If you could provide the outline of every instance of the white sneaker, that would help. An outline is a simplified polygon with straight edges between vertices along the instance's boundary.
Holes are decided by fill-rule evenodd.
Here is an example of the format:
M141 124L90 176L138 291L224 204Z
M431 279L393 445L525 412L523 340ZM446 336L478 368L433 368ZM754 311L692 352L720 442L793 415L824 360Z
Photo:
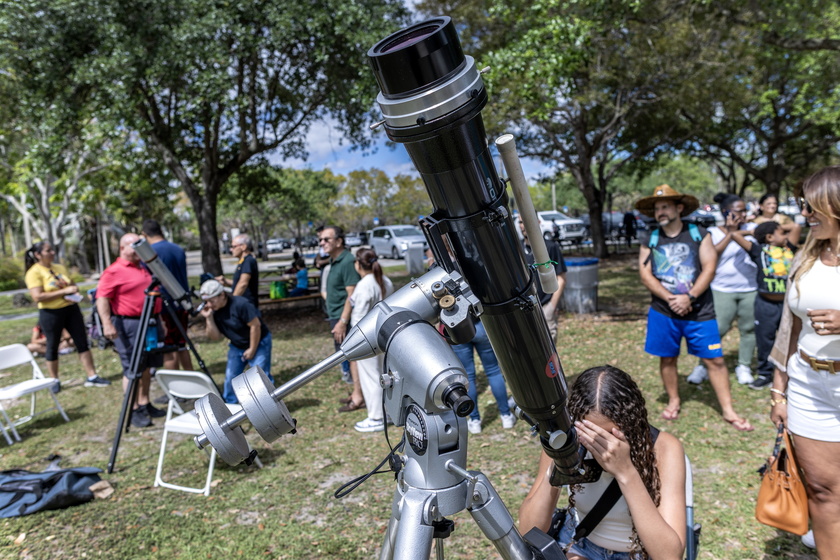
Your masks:
M469 418L467 422L468 431L472 434L477 434L481 433L482 429L482 424L480 419L476 420Z
M746 365L738 365L735 369L736 376L738 383L746 385L752 383L754 379L751 373L750 367Z
M801 541L803 545L811 549L815 549L815 542L813 532L811 529L806 534L801 537Z
M354 427L357 431L365 433L383 431L385 428L385 424L383 419L376 420L368 418L365 419L356 423L355 423Z
M513 397L509 395L507 402L509 408L512 412L516 407L517 405Z
M693 370L687 377L687 382L694 384L701 384L703 381L708 380L708 373L707 368L703 365L697 365Z
M509 429L513 428L517 420L516 416L511 413L505 415L500 415L501 422L504 429Z

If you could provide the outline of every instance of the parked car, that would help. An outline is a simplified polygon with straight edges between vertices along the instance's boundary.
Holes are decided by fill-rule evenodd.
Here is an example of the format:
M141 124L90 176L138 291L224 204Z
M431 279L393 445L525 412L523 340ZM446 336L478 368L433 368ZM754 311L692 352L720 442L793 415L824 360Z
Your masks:
M585 229L583 221L579 219L572 218L560 212L552 211L539 211L537 214L541 230L545 239L550 239L554 236L552 220L559 226L559 241L568 241L577 243L583 239L585 234Z
M414 244L421 244L424 251L428 248L425 237L419 227L413 225L399 224L400 225L383 226L375 228L371 231L370 242L372 248L378 256L390 257L395 259L404 258L408 247Z
M301 248L316 248L319 246L318 237L313 235L308 235L301 238L300 243Z
M273 238L267 240L265 244L266 251L270 254L275 253L282 252L284 249L291 248L291 244L290 240L282 238Z
M345 234L345 247L359 247L365 244L364 240L362 236L359 232L349 232Z
M623 226L624 214L620 212L615 211L613 212L602 212L602 224L606 238L611 239L616 239L624 235L624 228ZM591 238L591 219L589 214L583 214L580 218L584 225L584 237Z
M698 209L683 218L683 221L689 223L694 223L705 228L709 228L714 226L717 224L717 220L715 216L712 212Z

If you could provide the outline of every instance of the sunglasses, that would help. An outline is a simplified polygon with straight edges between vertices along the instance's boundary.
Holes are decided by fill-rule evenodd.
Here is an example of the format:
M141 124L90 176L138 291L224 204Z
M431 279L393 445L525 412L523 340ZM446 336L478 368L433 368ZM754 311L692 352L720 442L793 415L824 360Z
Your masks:
M814 210L810 203L804 198L806 197L799 197L797 201L800 208L801 209L807 211L809 214L814 213Z
M320 238L318 239L319 243L324 242L328 242L333 240L336 238L327 237L323 237L325 238Z

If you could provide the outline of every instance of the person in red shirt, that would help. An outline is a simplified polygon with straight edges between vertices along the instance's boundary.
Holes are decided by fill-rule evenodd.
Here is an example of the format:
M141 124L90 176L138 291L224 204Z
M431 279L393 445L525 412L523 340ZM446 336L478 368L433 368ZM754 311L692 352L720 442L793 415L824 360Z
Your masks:
M137 333L140 328L140 318L145 298L145 291L151 283L152 277L148 270L142 266L139 257L131 245L140 239L138 235L130 233L122 236L120 240L120 255L103 273L97 288L96 299L97 310L101 318L104 337L114 340L123 370L123 390L128 390L129 376L135 373L130 371L130 362ZM162 355L158 353L150 354L146 352L140 366L141 372L137 395L131 417L131 424L137 427L144 427L152 425L151 418L165 416L165 412L152 406L149 399L150 379L150 367L160 367L162 363ZM163 340L164 336L160 314L161 304L159 298L155 303L156 326L148 325L158 329L158 340Z

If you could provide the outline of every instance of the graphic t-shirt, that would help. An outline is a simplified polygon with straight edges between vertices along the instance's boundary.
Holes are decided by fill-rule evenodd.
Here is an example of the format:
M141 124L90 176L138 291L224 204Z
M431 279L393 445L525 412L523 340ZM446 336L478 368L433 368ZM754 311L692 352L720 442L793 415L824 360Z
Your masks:
M783 247L753 243L749 251L749 255L758 267L757 276L758 290L760 294L785 294L788 277L793 259L794 253L791 246Z
M701 272L700 257L699 253L700 243L692 239L688 224L684 223L681 232L675 237L668 237L660 227L656 247L651 248L651 257L648 264L651 268L654 275L671 294L688 294ZM683 316L679 316L670 309L667 301L652 294L652 308L659 313L675 319L694 321L710 320L715 318L714 306L711 290L708 289L698 296L690 312ZM702 240L708 233L704 228L697 226ZM645 246L649 244L649 234L640 242Z

